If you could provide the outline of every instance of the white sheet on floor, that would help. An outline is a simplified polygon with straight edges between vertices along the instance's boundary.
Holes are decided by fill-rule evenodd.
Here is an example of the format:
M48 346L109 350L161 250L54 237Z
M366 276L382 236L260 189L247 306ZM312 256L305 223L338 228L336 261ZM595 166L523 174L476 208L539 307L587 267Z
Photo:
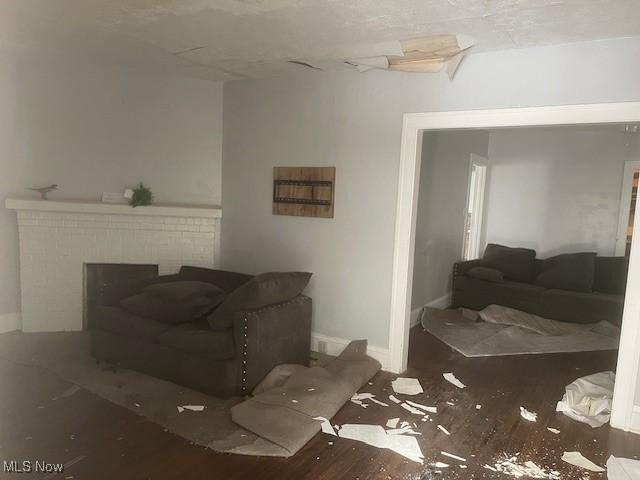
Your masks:
M448 345L467 357L499 356L525 354L569 352L612 350L618 349L619 328L606 321L593 324L571 324L544 319L520 312L515 316L506 314L499 319L493 315L494 322L476 321L458 310L442 310L427 307L422 311L421 322L424 329ZM507 324L510 319L516 324ZM525 323L530 316L530 324ZM502 310L507 307L497 307Z
M640 480L640 460L628 459L629 458L614 457L612 454L607 461L607 480Z
M593 374L579 378L570 384L566 386L566 390L562 400L557 403L556 410L561 412L573 419L587 424L594 428L599 427L608 422L610 418L615 378L615 374L610 371Z

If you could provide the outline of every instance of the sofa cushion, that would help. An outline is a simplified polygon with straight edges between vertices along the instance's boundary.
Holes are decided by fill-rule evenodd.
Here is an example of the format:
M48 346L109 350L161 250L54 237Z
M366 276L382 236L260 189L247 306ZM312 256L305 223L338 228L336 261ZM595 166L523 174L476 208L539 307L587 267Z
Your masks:
M535 250L523 248L513 248L491 243L486 246L484 254L481 262L481 266L496 269L503 273L506 279L522 282L529 283L534 280L536 272L536 264L535 260L536 254Z
M536 314L540 306L541 295L546 289L536 285L518 282L507 281L500 283L481 280L464 275L455 278L453 293L453 304L457 307L463 307L480 310L492 304L501 305Z
M153 340L170 328L170 325L134 315L121 308L115 307L97 307L92 316L91 328L94 329L105 331L119 335L128 336L148 340Z
M491 268L487 267L482 267L474 267L470 269L466 272L466 275L480 280L484 280L492 282L496 282L500 283L504 282L504 277L502 272L496 269Z
M302 272L270 272L253 277L250 281L233 291L216 310L209 315L208 322L213 330L223 330L230 329L233 324L233 314L238 311L259 308L269 305L289 300L297 296L304 290L310 279L312 273Z
M253 276L240 273L206 268L202 267L186 266L182 266L179 275L182 280L199 281L206 282L214 285L229 293L251 280Z
M172 324L191 322L205 316L209 313L218 305L222 303L226 294L222 293L212 297L206 296L200 296L181 301L165 301L164 299L156 297L147 291L124 299L120 303L121 307L128 312L134 315L163 323Z
M548 289L541 296L542 308L541 316L557 320L576 323L592 323L605 320L620 326L624 303L624 296L598 293L594 292L579 292L563 290Z
M172 326L156 337L155 340L159 344L191 354L210 358L213 360L224 360L233 358L235 355L235 348L232 331L212 331L207 321L204 319L197 322L191 322L178 325Z
M588 292L592 291L595 267L595 260L596 254L593 252L584 252L580 253L564 254L545 259L542 263L541 270L535 281L535 284L551 289Z
M593 286L593 290L597 292L611 294L624 295L626 288L627 274L628 276L629 257L603 257L597 256L595 259L595 272Z
M175 281L164 283L155 283L146 287L144 291L153 297L166 302L182 302L199 297L214 297L225 293L224 290L210 283L197 281Z

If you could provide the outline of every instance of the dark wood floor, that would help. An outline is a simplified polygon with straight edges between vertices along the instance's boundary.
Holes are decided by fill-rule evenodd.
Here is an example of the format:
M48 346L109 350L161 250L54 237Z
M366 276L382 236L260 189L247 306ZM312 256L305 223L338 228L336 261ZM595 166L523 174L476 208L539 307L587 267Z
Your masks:
M0 460L43 460L57 463L76 462L55 478L102 479L382 479L400 478L487 479L508 478L483 468L484 463L492 465L504 453L535 461L538 465L559 470L563 479L604 478L601 474L585 475L583 471L562 463L562 451L578 451L602 466L610 453L631 458L640 455L640 437L604 427L594 429L555 413L555 404L562 396L565 385L579 376L614 368L616 355L612 352L521 356L469 359L463 357L420 329L412 329L408 376L418 377L426 391L414 401L438 405L439 411L434 422L416 422L423 435L418 440L427 460L424 465L413 463L392 452L379 450L360 443L319 434L292 459L246 457L216 453L192 444L137 415L83 390L67 398L51 400L69 387L68 383L35 368L0 362ZM385 423L387 419L398 416L414 422L416 418L396 406L362 408L349 402L334 418L334 423ZM386 397L390 390L392 375L380 372L364 390ZM443 380L442 372L453 372L469 387L461 391ZM520 405L538 413L538 423L524 422L519 415ZM469 468L461 470L456 461L440 456L442 450L465 457ZM442 461L452 466L438 474L428 463ZM0 478L43 478L47 476L7 474L0 472ZM452 433L448 437L435 427L439 422ZM558 436L546 431L547 425L562 430Z

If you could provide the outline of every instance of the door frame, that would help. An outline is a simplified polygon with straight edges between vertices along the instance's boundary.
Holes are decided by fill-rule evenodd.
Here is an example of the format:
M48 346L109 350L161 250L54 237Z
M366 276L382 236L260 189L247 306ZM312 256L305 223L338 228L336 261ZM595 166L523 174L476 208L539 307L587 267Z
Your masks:
M640 102L613 103L460 111L416 113L404 114L402 129L392 275L389 338L389 370L398 373L406 370L408 354L416 217L422 143L422 132L426 130L479 129L508 127L622 123L640 123ZM640 429L640 425L632 425L633 409L640 365L640 234L633 238L617 368L618 380L615 387L611 425L625 430ZM640 215L636 210L636 220L640 225Z
M471 198L473 174L473 166L476 165L483 167L482 174L482 183L483 187L478 198L473 199L479 208L474 210L474 212L480 211L480 224L476 226L475 230L477 237L478 250L481 246L484 232L484 219L486 211L486 205L485 200L487 187L486 183L488 178L489 160L485 157L474 153L470 153L467 187L467 196L465 205L464 222L466 228L466 218L468 214L469 205L472 200ZM465 247L466 229L463 233L463 241L461 257L464 261L465 258Z
M633 179L632 173L637 170L640 170L640 160L630 161L625 162L623 172L620 201L618 225L614 255L619 256L623 256L626 251L626 234L629 218L629 209L631 202L631 187Z

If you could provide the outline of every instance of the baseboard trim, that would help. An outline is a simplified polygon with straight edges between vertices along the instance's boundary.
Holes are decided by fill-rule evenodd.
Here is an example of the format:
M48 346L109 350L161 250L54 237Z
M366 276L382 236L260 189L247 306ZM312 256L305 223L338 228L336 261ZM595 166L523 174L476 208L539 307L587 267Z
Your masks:
M18 330L22 329L21 328L21 315L18 311L14 313L10 313L0 314L0 334Z
M336 337L332 337L317 333L312 332L311 339L311 350L328 354L329 355L339 355L350 342L350 340ZM389 365L389 349L369 344L367 348L367 354L381 363L383 370L387 370ZM325 347L324 350L320 347L323 343Z
M449 307L451 305L451 301L452 295L449 293L432 301L416 309L412 310L410 319L411 321L410 326L412 327L418 324L420 320L420 316L422 311L425 307L437 308L441 308L441 309Z
M629 431L636 434L640 434L640 405L634 405L632 413L630 425L629 427Z

